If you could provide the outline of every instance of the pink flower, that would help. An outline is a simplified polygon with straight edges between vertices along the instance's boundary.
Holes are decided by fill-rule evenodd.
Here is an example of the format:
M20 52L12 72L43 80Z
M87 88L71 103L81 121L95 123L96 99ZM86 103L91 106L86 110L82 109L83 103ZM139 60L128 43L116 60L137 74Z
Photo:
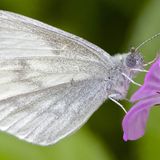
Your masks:
M123 138L125 141L130 140L135 140L143 136L145 131L147 119L148 119L149 112L151 108L152 107L158 104L160 104L160 58L158 58L154 64L151 67L146 75L144 82L144 84L140 87L138 91L137 90L131 98L131 102L135 102L138 101L128 112L125 116L123 120L122 125L124 133Z

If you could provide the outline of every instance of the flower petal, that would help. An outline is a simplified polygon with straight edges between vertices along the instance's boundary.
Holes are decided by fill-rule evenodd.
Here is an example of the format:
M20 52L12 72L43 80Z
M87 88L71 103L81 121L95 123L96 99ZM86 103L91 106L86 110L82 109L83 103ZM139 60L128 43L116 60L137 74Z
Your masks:
M157 96L151 97L147 99L142 100L133 106L126 115L123 120L122 125L124 133L123 138L125 141L130 140L135 140L143 136L145 131L147 119L149 114L150 108L157 104L160 104L160 95L158 94Z
M131 102L134 102L141 99L146 98L147 98L156 94L158 89L159 92L160 90L160 58L158 58L156 62L153 64L149 70L150 71L146 74L143 86L141 87L140 88L137 92L135 92L131 98Z

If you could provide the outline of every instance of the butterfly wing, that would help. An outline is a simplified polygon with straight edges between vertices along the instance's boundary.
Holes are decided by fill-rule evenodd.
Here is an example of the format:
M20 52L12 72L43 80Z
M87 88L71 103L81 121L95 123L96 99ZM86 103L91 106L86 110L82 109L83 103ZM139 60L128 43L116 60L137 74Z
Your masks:
M102 50L94 45L80 38L32 19L12 13L3 11L0 11L0 129L3 130L20 138L36 144L45 145L56 143L57 141L73 132L79 128L103 102L107 96L105 89L105 76L107 73L107 69L110 64L110 56Z
M55 143L59 140L73 132L79 128L84 124L94 111L101 105L105 98L104 86L100 85L97 81L83 81L70 84L63 84L37 91L26 94L16 96L0 101L0 129L3 130L20 138L36 144L47 145Z

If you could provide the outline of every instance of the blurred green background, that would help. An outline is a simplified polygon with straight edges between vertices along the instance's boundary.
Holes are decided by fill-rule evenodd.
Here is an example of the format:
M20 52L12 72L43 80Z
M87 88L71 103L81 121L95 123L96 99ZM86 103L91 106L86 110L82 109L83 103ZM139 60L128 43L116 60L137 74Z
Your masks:
M0 0L0 9L16 12L42 21L49 24L82 37L90 41L104 49L112 55L118 52L120 53L127 52L131 46L136 46L156 33L160 31L160 0L136 0L132 1L128 0ZM137 141L125 142L122 139L122 133L121 124L124 114L117 105L109 101L107 101L90 119L86 125L73 135L59 142L58 144L46 147L36 146L17 139L5 133L0 132L0 160L80 160L144 160L159 159L160 131L160 108L155 108L151 113L147 127L147 131L144 137ZM140 49L145 58L146 61L152 60L159 50L160 39L156 39ZM131 84L128 97L138 88ZM143 83L143 75L139 75L136 81ZM123 100L123 105L127 108L132 106Z

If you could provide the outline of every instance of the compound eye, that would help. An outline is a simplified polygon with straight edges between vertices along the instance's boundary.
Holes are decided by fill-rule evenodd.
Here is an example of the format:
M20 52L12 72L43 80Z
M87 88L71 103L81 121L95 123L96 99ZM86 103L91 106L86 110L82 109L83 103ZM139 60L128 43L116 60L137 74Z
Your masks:
M126 59L126 63L127 67L132 68L136 66L137 61L134 55L132 54L131 54L127 56Z

